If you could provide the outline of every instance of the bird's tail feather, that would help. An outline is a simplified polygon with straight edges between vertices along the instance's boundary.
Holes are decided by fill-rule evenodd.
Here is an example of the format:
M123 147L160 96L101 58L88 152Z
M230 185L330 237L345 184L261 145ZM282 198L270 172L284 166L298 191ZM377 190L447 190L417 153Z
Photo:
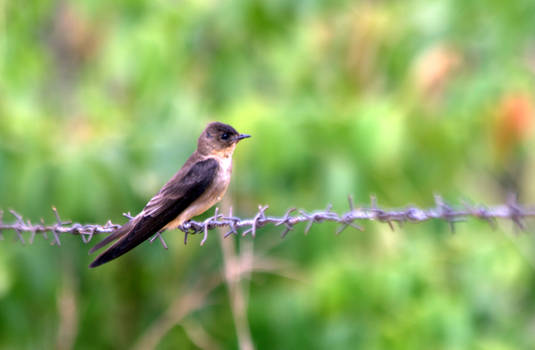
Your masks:
M122 237L130 231L134 226L136 220L134 219L133 219L123 225L110 234L101 241L99 242L89 250L89 254L91 254L107 245L112 242Z
M114 237L110 237L109 241L102 244L102 246L114 240L116 240L112 245L98 256L89 266L91 268L97 267L122 255L129 251L140 244L161 229L161 223L153 227L151 220L146 221L144 217L139 216L121 227L118 231L113 233Z

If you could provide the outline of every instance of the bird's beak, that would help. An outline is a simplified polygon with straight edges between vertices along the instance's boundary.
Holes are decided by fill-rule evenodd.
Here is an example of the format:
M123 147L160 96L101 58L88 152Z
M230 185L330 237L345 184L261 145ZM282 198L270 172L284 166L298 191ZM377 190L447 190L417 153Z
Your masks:
M252 135L244 134L240 134L239 136L238 134L237 141L239 141L246 138L250 138L251 136Z

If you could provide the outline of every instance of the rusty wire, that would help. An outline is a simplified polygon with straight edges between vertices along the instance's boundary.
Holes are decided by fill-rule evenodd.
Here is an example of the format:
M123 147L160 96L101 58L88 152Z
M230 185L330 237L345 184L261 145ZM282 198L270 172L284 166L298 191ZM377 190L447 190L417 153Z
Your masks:
M413 206L406 207L401 209L381 209L377 204L376 197L371 197L371 205L366 207L356 207L351 196L348 196L349 210L341 214L334 212L329 204L326 209L309 212L292 208L287 210L283 216L279 217L266 215L268 206L259 206L257 214L253 218L247 219L242 219L233 215L231 207L228 215L221 214L217 207L214 215L202 221L188 221L179 228L185 234L183 243L186 243L189 234L203 233L201 245L205 243L210 230L220 227L225 227L230 230L223 236L238 235L255 237L258 229L267 225L284 226L280 237L284 237L300 223L306 223L304 234L308 233L313 224L324 222L334 222L340 224L335 234L339 234L348 227L352 227L358 230L364 229L355 222L372 221L377 221L388 224L390 228L394 231L394 224L417 223L432 220L442 220L448 223L452 232L455 232L455 223L471 218L485 221L495 228L498 220L510 220L519 230L525 230L525 219L535 217L535 207L522 206L517 201L515 196L510 196L506 204L492 206L476 205L465 203L457 207L447 205L441 196L435 196L435 207L424 209ZM74 223L61 219L57 209L52 208L56 221L47 225L42 218L39 224L34 224L29 220L24 220L22 216L13 210L8 210L14 218L13 223L4 223L3 218L4 211L0 211L0 240L4 239L2 232L8 230L15 231L16 239L22 243L27 243L22 233L27 232L31 234L28 241L31 245L37 234L41 234L47 240L50 232L52 236L51 244L61 245L60 236L65 234L79 235L84 243L89 243L95 234L108 234L121 226L110 221L103 225ZM161 235L157 233L149 240L153 242L158 237L164 248L168 248ZM128 212L124 216L130 219L133 218Z

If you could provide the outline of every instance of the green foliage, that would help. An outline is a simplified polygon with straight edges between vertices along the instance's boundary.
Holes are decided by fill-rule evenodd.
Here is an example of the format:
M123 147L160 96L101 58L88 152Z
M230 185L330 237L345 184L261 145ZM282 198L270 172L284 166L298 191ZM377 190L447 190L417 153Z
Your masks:
M535 2L528 0L502 1L415 0L399 1L187 1L128 1L0 2L0 209L14 208L33 220L52 220L51 205L57 206L62 216L77 222L124 222L121 212L137 212L194 150L197 136L209 121L220 120L254 136L237 147L232 185L228 195L237 216L253 216L259 204L270 204L269 214L282 215L290 206L317 210L332 202L336 211L345 208L347 194L353 194L357 203L368 203L370 194L377 194L381 206L432 205L435 191L454 201L467 198L488 203L502 201L507 190L518 189L524 202L535 202L535 158L533 153L535 56L534 52ZM458 235L450 235L444 223L411 224L391 233L386 225L367 224L365 233L347 231L335 238L333 225L315 225L305 238L298 229L274 247L280 231L268 227L259 230L254 249L263 255L292 262L295 279L261 273L252 273L248 315L253 341L258 349L519 349L532 347L535 279L535 254L532 236L513 237L508 226L495 231L477 222L458 224ZM176 232L165 234L170 251L146 243L122 258L99 269L88 271L88 247L76 238L65 238L61 247L51 246L40 237L28 248L7 238L0 246L0 349L69 347L70 341L61 337L67 317L75 349L131 348L180 295L202 278L222 270L222 258L215 230L202 249L194 236L186 247ZM185 319L203 327L224 349L238 346L227 290L222 286L215 289L203 306ZM198 348L186 330L178 324L164 335L157 348Z

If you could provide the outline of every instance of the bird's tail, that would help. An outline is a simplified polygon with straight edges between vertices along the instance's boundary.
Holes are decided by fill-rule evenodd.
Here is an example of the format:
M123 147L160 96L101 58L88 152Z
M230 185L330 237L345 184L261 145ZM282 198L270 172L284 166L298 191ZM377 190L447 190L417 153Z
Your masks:
M101 241L99 242L89 250L89 254L91 254L107 245L112 242L122 237L132 230L132 229L135 225L137 221L136 218L134 218L117 229L106 237Z

